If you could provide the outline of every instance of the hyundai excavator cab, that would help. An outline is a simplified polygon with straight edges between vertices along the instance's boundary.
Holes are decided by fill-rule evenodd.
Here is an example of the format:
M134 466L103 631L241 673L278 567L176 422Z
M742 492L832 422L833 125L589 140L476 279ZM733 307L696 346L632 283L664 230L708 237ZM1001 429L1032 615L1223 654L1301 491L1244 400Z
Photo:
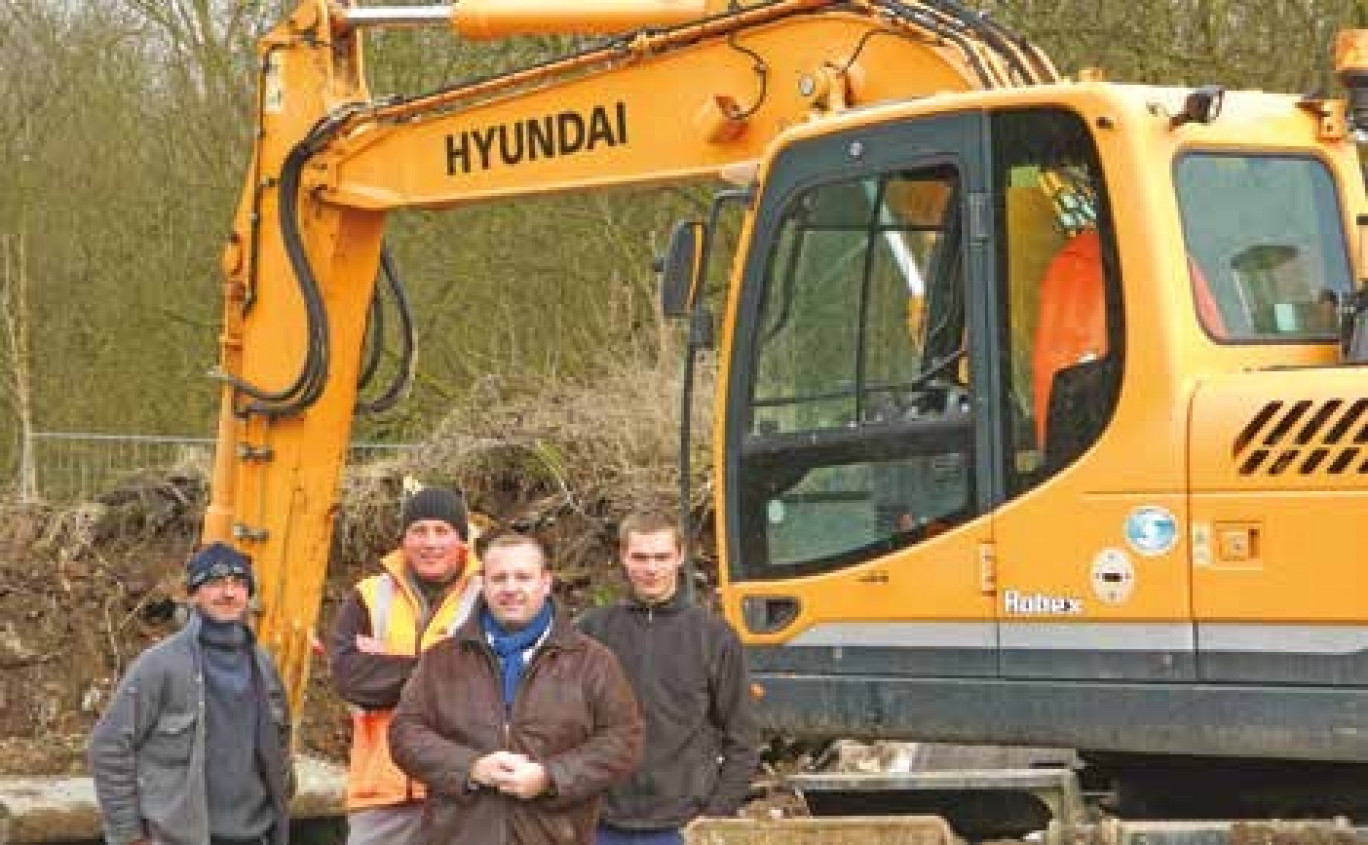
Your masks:
M788 732L1065 746L1098 751L1368 761L1359 700L1367 679L1368 596L1347 586L1362 579L1368 524L1357 515L1368 492L1368 402L1360 369L1340 363L1340 307L1358 288L1350 253L1365 195L1352 142L1333 103L1251 92L1193 92L1102 84L1069 84L929 97L850 113L787 133L761 171L727 303L715 471L727 610L747 641L770 723Z
M302 695L372 299L381 261L385 213L624 185L729 179L742 224L720 304L705 299L715 224L686 226L665 266L668 310L693 316L699 340L715 306L721 322L714 467L723 606L747 645L765 723L785 735L897 737L972 743L1055 745L1103 752L1368 762L1368 591L1361 589L1368 560L1368 390L1363 375L1361 217L1368 211L1356 148L1368 55L1361 32L1345 35L1338 53L1351 99L1065 81L1038 49L952 0L781 0L753 5L636 0L469 0L453 7L367 7L308 0L261 41L257 145L225 258L224 391L207 538L229 539L254 556L261 571L261 639L275 650L296 703ZM372 99L364 82L363 39L372 28L444 25L470 38L534 31L608 35L574 55L413 96Z

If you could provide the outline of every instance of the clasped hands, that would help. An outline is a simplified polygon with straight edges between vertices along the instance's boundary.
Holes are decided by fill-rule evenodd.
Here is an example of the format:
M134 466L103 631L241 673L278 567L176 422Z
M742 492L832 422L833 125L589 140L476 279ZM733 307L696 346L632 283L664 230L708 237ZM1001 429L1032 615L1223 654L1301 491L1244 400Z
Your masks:
M496 751L478 758L471 767L469 778L474 784L497 789L502 793L525 799L533 798L546 791L550 783L545 767L522 754L509 751Z
M383 639L358 634L355 638L355 643L358 651L364 654L375 655L384 655L389 653L386 645Z

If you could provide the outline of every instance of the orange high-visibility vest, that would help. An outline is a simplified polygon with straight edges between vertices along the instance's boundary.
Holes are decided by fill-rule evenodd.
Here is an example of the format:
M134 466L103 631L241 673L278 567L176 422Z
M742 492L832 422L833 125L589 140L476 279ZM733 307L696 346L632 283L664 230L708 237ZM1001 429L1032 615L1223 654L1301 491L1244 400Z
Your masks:
M1042 281L1033 355L1035 421L1039 446L1044 448L1048 407L1054 377L1058 371L1084 361L1100 358L1107 354L1106 306L1100 240L1095 230L1086 230L1071 238L1050 262Z
M405 576L406 565L400 550L386 556L382 562L385 572L362 580L357 587L370 613L372 636L383 641L389 654L416 656L447 636L468 618L479 595L478 561L472 555L460 580L447 593L424 628L419 630L419 599ZM349 812L373 807L388 806L421 799L425 793L424 787L397 768L390 757L388 731L393 715L393 710L355 710L352 716L353 728L346 805Z

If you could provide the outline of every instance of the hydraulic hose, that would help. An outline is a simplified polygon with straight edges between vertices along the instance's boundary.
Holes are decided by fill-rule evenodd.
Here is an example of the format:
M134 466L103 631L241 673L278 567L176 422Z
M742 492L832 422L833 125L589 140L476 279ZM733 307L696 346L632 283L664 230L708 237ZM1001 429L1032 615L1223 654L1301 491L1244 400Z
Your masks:
M399 318L400 347L398 368L391 382L381 394L374 399L357 401L357 410L366 413L380 413L391 409L405 398L413 382L416 360L416 346L414 325L410 303L388 247L381 251L381 269ZM383 307L378 289L373 300L372 313L379 328L372 337L372 347L368 356L367 368L362 377L362 387L369 383L377 368L383 344Z
M380 367L383 351L385 330L384 313L384 304L378 289L373 292L368 311L366 329L363 351L364 356L357 385L359 393L365 390L374 378Z
M321 293L308 259L298 225L298 204L302 167L318 148L319 140L328 134L325 124L293 147L283 163L279 185L279 218L284 246L304 304L306 317L306 348L299 372L288 386L278 390L269 390L233 376L226 377L234 388L252 399L238 412L275 417L294 415L317 401L326 385L329 368L329 330Z
M1005 29L994 21L968 8L955 0L927 0L928 4L942 11L959 21L999 55L1023 81L1035 81L1036 74L1021 61L1019 51L1010 45L1012 39Z
M991 75L982 65L967 44L967 36L976 39L1001 58L1020 79L1027 82L1039 82L1053 77L1053 72L1046 68L1030 67L1023 63L1020 51L1012 46L1013 42L1027 44L1000 25L953 0L923 0L921 10L894 0L888 0L879 4L894 16L908 21L958 45L985 87L994 87ZM928 10L944 17L947 21L938 21L928 14ZM964 31L947 26L951 22L958 24ZM1022 49L1034 58L1034 54L1027 46Z

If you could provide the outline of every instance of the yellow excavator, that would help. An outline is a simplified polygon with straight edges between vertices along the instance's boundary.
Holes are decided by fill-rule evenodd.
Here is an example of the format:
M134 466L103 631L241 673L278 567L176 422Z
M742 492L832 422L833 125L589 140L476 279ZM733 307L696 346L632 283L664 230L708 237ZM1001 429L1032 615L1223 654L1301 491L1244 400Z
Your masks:
M206 539L230 539L260 568L261 638L277 656L294 702L302 699L358 384L375 369L363 350L378 279L395 285L383 247L386 214L627 185L724 181L709 220L679 225L663 264L663 306L690 321L693 350L714 340L705 268L729 265L721 316L714 466L723 609L746 641L765 723L784 735L876 737L1081 748L1103 763L1145 754L1156 785L1220 759L1305 761L1354 770L1368 755L1368 391L1363 249L1368 211L1355 139L1368 129L1368 30L1342 33L1335 52L1344 98L1063 79L1039 49L954 0L579 0L465 0L453 6L373 7L307 0L260 41L256 145L224 259L223 396ZM364 38L374 30L440 26L469 39L564 33L602 37L574 54L417 95L372 98L365 79ZM722 256L718 227L729 214L740 223L734 255Z

